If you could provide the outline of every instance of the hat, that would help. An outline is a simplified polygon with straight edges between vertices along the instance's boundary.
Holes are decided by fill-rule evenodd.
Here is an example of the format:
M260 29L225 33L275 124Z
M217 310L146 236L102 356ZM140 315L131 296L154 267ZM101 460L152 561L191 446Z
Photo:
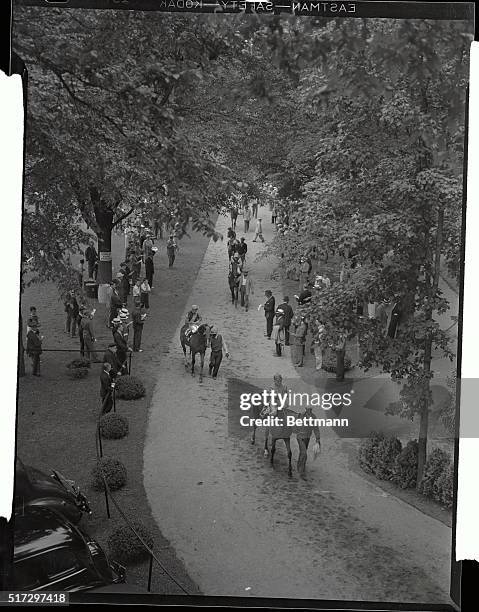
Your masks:
M217 327L213 325L210 329L210 334L214 334L213 335L218 333L218 331Z
M120 315L121 317L121 315L128 316L129 314L129 313L128 309L124 308L121 308L119 313Z
M121 319L119 317L115 317L112 321L112 324L117 325L119 325L121 323Z
M235 252L233 256L235 258L239 258L239 253Z
M122 279L124 275L123 273L119 272L118 271L116 278L118 279Z
M191 310L197 310L200 308L196 305L192 305Z

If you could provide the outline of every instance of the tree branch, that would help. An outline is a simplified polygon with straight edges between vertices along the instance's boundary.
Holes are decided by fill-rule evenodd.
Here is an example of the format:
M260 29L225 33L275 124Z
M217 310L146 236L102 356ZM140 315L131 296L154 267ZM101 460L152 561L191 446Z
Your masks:
M134 212L134 208L130 208L130 210L114 222L112 226L113 228L117 226L122 221Z

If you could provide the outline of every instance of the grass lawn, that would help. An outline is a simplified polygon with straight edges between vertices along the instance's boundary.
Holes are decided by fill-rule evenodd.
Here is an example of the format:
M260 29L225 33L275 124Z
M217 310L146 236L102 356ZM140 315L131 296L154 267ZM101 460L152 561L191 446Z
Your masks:
M30 360L26 358L27 375L19 379L17 438L17 453L24 463L48 472L53 468L62 472L66 477L74 479L88 497L93 511L92 516L82 518L82 527L107 550L107 538L111 531L123 522L114 505L110 503L111 519L107 518L104 494L95 491L90 487L92 469L96 461L95 431L98 412L101 406L99 398L101 363L94 363L86 379L72 380L65 366L77 354L62 352L45 352L42 356L42 377L31 377ZM121 440L103 440L103 453L105 457L118 458L127 468L127 485L121 490L113 494L127 517L142 522L152 535L157 556L176 580L191 594L199 594L199 589L188 576L187 572L152 517L143 484L143 449L151 396L155 385L156 372L164 358L169 358L166 352L172 334L187 303L190 288L201 264L208 240L194 233L191 238L182 239L180 254L174 268L168 269L163 259L155 263L156 271L149 316L145 324L143 336L143 354L134 353L131 373L140 378L146 387L146 397L135 401L117 401L117 411L129 420L129 435ZM77 349L78 340L68 337L63 331L63 306L58 300L56 288L51 284L46 283L28 288L22 300L22 309L25 316L31 303L37 306L44 337L43 347ZM185 594L155 563L153 572L152 591L161 594ZM148 561L127 567L127 581L146 589L148 577ZM98 347L104 348L111 340L111 332L103 325L103 306L100 305L94 321ZM158 449L158 461L161 461L161 449Z

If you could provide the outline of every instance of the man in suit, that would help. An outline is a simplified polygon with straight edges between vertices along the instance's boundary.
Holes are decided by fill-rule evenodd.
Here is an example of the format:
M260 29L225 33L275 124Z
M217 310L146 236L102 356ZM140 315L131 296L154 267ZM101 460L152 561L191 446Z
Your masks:
M100 375L100 395L102 402L102 414L105 414L111 411L113 407L113 392L115 383L113 381L111 373L112 367L109 362L103 363L103 367L102 371Z
M90 279L95 277L96 281L96 274L98 258L98 254L95 248L93 240L90 240L87 248L85 252L85 259L87 263L88 273L88 278Z
M209 373L213 379L217 378L218 371L223 358L223 349L228 358L229 354L227 346L221 334L218 333L217 327L213 325L210 330L209 345L211 349L209 368Z
M275 299L272 294L271 290L266 290L265 293L266 301L263 306L265 314L266 320L266 330L265 337L271 340L271 336L273 328L273 323L275 311Z
M36 321L29 321L29 330L27 336L27 341L26 352L32 360L32 374L35 376L40 376L40 356L42 352L42 338L39 333L38 324Z
M283 312L284 321L283 323L285 335L285 346L290 346L290 327L294 314L294 312L289 302L289 297L284 295L283 302L279 307Z
M128 367L127 360L128 352L132 350L129 348L127 343L121 330L121 320L119 317L112 320L113 328L113 340L115 344L116 348L116 352L118 360L121 364L121 373L128 374Z
M239 289L240 289L241 302L241 306L245 307L245 311L247 312L249 308L249 299L250 295L254 294L254 286L248 270L244 269L241 276Z

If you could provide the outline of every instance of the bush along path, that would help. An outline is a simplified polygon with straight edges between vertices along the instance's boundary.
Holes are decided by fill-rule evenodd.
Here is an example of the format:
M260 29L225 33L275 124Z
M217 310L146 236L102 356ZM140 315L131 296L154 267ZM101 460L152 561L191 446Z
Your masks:
M308 482L299 479L295 468L299 450L294 436L292 440L293 476L288 479L284 446L278 443L275 468L271 468L261 446L264 433L259 430L257 446L231 429L230 381L241 387L271 385L273 374L279 371L295 391L318 391L317 380L307 381L293 366L288 348L282 358L274 357L274 345L264 337L264 314L259 310L265 289L271 289L277 300L281 298L282 285L270 275L276 264L269 258L258 258L264 245L252 242L250 233L247 263L255 283L255 294L248 313L232 306L227 283L227 259L225 245L211 242L187 303L200 304L204 320L217 325L226 340L232 357L223 361L217 381L207 376L201 384L184 369L178 329L169 347L169 357L157 374L157 383L151 406L145 452L145 484L152 512L194 580L205 594L281 597L334 598L339 591L345 599L391 600L449 602L448 590L451 531L447 526L385 491L361 470L352 471L345 441L330 429L323 430L321 454L315 462L310 454L307 467ZM267 242L272 238L271 224L264 222L264 234ZM229 220L219 217L217 229L224 233ZM318 390L331 376L322 370Z
M90 500L93 514L81 520L85 530L109 551L109 536L118 528L124 528L125 523L115 508L111 507L111 520L107 519L104 492L93 489L92 470L96 465L95 435L100 404L99 389L100 363L91 363L86 377L76 377L67 366L81 355L69 352L45 352L42 356L42 374L40 378L31 376L27 359L27 375L19 380L17 443L18 456L26 463L47 472L54 468L77 482ZM141 522L153 539L155 553L175 579L191 593L199 593L198 587L191 579L161 530L161 523L153 520L143 484L143 450L149 403L158 371L181 313L187 306L188 293L209 240L193 232L190 237L182 240L181 253L172 269L168 269L163 241L156 257L155 287L152 293L149 317L146 322L143 343L144 353L134 353L131 373L142 382L146 395L133 401L117 400L116 422L105 420L102 442L104 458L120 461L126 470L126 483L113 494L128 518ZM37 307L45 339L44 347L73 350L78 348L78 338L71 338L63 332L64 311L55 286L49 282L27 287L23 296L22 309L25 315L32 304ZM146 590L149 564L148 559L127 563L127 582ZM166 573L154 567L152 591L162 594L184 594ZM95 318L98 339L102 347L111 342L111 334L103 325L99 312ZM115 258L123 249L123 238L117 235L113 246ZM122 418L128 421L128 434L120 438L119 433L125 429ZM79 360L77 368L83 367Z

